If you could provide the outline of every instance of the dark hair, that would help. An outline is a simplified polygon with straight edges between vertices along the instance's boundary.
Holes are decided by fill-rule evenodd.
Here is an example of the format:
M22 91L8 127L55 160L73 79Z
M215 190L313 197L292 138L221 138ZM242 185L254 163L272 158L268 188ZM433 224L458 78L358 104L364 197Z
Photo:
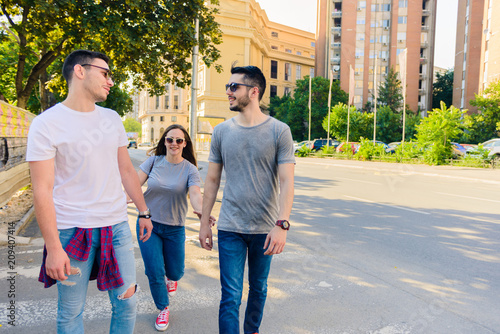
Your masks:
M148 153L158 156L167 154L165 143L165 139L169 131L175 129L179 129L184 133L186 144L182 151L182 157L187 160L194 165L197 166L197 161L194 150L194 146L188 133L182 125L176 124L172 124L165 130L156 146L149 150Z
M266 87L266 80L262 72L258 67L254 66L235 67L233 63L231 70L231 74L244 74L243 81L244 79L244 83L252 85L259 89L259 101L261 100L264 94Z
M107 63L109 63L109 57L102 53L93 51L85 50L76 50L67 56L64 62L62 72L63 76L68 84L69 85L71 81L75 65L79 64L79 65L92 63L93 60L97 58L103 60Z

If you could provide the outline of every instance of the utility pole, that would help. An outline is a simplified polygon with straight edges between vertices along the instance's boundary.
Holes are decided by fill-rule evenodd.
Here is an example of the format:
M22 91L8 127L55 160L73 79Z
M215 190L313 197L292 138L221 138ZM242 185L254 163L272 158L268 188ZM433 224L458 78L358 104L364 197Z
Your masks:
M189 130L194 149L196 150L197 144L197 137L196 139L197 131L197 97L198 85L197 81L198 77L198 65L199 43L199 18L197 17L195 21L195 35L196 43L193 48L192 63L193 69L192 67L191 90L191 104L190 123Z
M327 137L327 148L329 147L329 143L330 135L329 137L330 123L331 105L331 94L333 78L333 70L331 70L329 71L330 77L329 92L328 97L328 118Z
M309 79L309 100L308 104L309 112L308 132L308 141L312 140L311 139L311 85L312 79L310 74Z

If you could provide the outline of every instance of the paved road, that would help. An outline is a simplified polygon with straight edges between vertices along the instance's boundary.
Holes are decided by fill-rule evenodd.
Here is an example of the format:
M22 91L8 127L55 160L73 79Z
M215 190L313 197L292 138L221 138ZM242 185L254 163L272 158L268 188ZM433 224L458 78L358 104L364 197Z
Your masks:
M475 333L500 333L500 298L500 171L317 159L298 158L296 170L296 193L292 215L292 227L285 252L273 259L266 313L261 329L263 333ZM197 241L198 222L191 214L187 221L186 273L179 285L179 292L172 302L170 333L216 333L220 288L218 280L217 251L208 252L199 248ZM9 283L7 279L7 249L0 250L0 330L9 333L25 333L36 330L41 333L54 333L56 288L44 289L36 281L41 257L39 239L34 239L33 245L16 247L16 318L18 327L6 326ZM136 261L140 290L136 333L155 333L153 323L157 314L150 295L139 250L136 250ZM85 314L87 332L106 333L109 325L109 305L106 294L98 291L92 282ZM135 165L144 158L144 150L130 150ZM206 155L200 155L201 174L206 172ZM134 210L130 207L132 227Z

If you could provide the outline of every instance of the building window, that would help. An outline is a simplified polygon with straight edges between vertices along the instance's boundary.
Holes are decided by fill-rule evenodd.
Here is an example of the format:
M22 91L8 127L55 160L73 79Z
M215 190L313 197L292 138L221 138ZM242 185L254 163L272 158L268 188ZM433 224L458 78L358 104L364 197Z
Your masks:
M177 116L172 116L171 119L172 122L177 122Z
M180 88L176 85L178 84L176 82L174 85L174 90L178 90Z
M365 34L363 33L358 33L356 34L357 40L362 41L364 41L365 37Z
M159 109L160 103L160 97L158 96L156 96L155 103L155 109Z
M358 19L357 22L357 24L365 24L365 19Z
M285 49L285 52L290 53L292 53L292 50L290 49Z
M166 84L165 89L165 90L167 93L170 89L170 84Z
M291 88L289 87L285 87L284 90L284 94L285 96L289 96L291 93Z
M389 4L381 4L381 11L390 11L391 9L391 5Z
M407 16L398 16L398 23L401 24L406 24L407 22Z
M278 38L278 32L273 32L275 31L271 32L271 36L277 38Z
M301 51L297 51L297 55L302 55Z
M372 4L371 6L371 10L372 12L376 12L379 11L379 5L377 4Z
M406 40L406 32L399 32L398 31L397 36L398 41L402 41Z
M391 27L390 26L390 20L382 20L382 27L387 28Z
M165 109L169 109L170 108L169 101L169 95L165 95L165 98L164 103Z
M151 144L152 143L154 143L154 128L151 128L150 137Z
M408 6L408 0L399 0L399 8L407 8Z
M270 88L270 96L271 98L275 96L277 96L277 86L273 85L271 85Z
M296 65L296 80L298 80L302 78L301 73L301 65Z
M180 96L176 95L174 97L174 109L179 109L179 97Z
M315 76L315 72L314 68L310 68L310 78L314 78Z
M275 60L271 60L271 78L273 79L277 79L278 77L278 62Z
M160 116L160 122L164 122L164 116Z
M359 1L358 3L358 7L361 8L366 8L366 1Z
M278 47L273 45L272 47L271 45L271 49L276 50L278 50Z
M311 42L311 47L315 47L315 42Z
M291 64L289 63L285 63L285 69L284 80L286 81L290 81L291 79Z
M154 116L151 116L151 122L154 122Z

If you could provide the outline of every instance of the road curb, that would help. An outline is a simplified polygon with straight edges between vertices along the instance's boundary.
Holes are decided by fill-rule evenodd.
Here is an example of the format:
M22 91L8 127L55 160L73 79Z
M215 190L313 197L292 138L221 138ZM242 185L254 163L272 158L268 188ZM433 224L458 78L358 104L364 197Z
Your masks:
M19 233L27 224L33 217L35 213L33 205L27 212L16 224L14 228L14 232L15 240L16 245L27 245L31 243L31 238L19 236ZM0 246L4 246L8 244L8 235L2 234L0 234Z

